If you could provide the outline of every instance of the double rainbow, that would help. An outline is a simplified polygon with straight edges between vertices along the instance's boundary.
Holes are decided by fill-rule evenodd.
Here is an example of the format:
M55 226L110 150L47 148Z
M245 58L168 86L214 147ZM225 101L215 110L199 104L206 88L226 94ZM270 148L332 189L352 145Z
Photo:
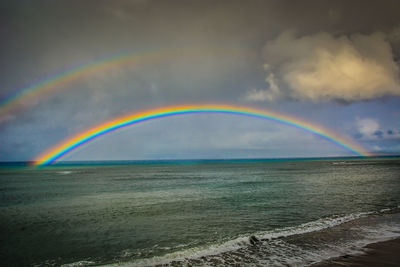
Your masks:
M102 124L75 136L57 145L35 159L34 165L38 166L45 165L49 165L59 160L76 149L102 136L117 130L136 124L151 120L180 115L201 113L206 114L227 114L252 117L269 120L291 126L312 133L345 149L357 156L370 156L369 153L355 142L333 131L298 118L271 111L242 107L222 105L192 105L188 106L176 106L136 113L120 117Z

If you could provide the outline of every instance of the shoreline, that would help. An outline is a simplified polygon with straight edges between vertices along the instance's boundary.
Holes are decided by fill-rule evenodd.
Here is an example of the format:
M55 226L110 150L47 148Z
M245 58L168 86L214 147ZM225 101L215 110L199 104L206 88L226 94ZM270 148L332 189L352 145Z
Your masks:
M364 266L371 267L394 266L400 266L400 237L389 240L369 244L361 249L362 254L352 255L346 255L325 260L311 265L313 267L323 267L346 266Z

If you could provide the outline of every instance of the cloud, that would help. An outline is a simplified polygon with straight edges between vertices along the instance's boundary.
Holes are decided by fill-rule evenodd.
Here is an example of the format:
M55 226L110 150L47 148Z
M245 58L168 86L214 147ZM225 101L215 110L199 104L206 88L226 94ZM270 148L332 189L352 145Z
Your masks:
M391 43L398 44L400 43L400 26L397 26L390 30L388 34L388 38Z
M399 140L400 138L400 131L398 131L391 129L386 130L382 127L381 126L377 120L369 118L359 119L361 118L356 118L356 125L358 133L356 137L359 139L367 140L372 141L376 140L375 141L383 139L388 140Z
M377 130L374 134L374 136L377 136L379 138L383 138L384 134L383 131L379 130Z
M363 119L357 118L356 120L356 124L358 128L359 133L367 137L373 137L376 132L379 131L380 127L379 123L376 120L368 118Z
M336 37L328 33L321 33L308 36L296 37L293 32L285 32L273 40L268 42L264 48L266 79L269 88L262 90L254 89L247 93L246 98L253 101L269 101L279 99L288 99L306 100L316 102L334 100L350 102L374 99L387 95L400 95L399 67L394 60L391 47L384 34L379 32L369 35L356 34Z
M278 86L275 81L274 74L272 73L271 72L265 80L267 83L268 81L269 89L267 90L257 89L253 89L246 94L245 98L246 100L255 101L272 101L280 94L280 90Z

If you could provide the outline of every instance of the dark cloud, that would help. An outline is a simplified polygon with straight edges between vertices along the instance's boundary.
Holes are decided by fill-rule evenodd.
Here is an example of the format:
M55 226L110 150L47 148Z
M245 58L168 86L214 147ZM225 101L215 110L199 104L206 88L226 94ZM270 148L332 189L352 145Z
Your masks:
M373 135L379 137L379 138L383 138L384 134L383 131L379 130L375 132L374 131Z
M354 133L354 138L357 139L361 139L363 136L364 135L360 133L356 133L355 135Z

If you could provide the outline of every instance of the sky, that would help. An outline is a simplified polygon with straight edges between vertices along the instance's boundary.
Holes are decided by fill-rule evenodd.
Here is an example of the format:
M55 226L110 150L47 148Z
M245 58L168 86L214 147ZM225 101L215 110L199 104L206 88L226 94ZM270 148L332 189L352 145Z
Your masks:
M396 1L224 1L126 0L66 1L10 1L0 0L0 110L11 97L62 73L82 65L130 54L132 61L98 69L52 87L35 97L25 96L10 101L10 108L0 113L0 161L29 161L63 141L109 120L140 111L176 105L214 103L263 109L298 117L347 137L374 154L400 154L400 17L400 3ZM216 114L198 114L166 118L140 124L106 135L66 156L63 160L130 160L153 159L244 158L307 157L350 156L350 152L311 133L274 122L245 117Z

